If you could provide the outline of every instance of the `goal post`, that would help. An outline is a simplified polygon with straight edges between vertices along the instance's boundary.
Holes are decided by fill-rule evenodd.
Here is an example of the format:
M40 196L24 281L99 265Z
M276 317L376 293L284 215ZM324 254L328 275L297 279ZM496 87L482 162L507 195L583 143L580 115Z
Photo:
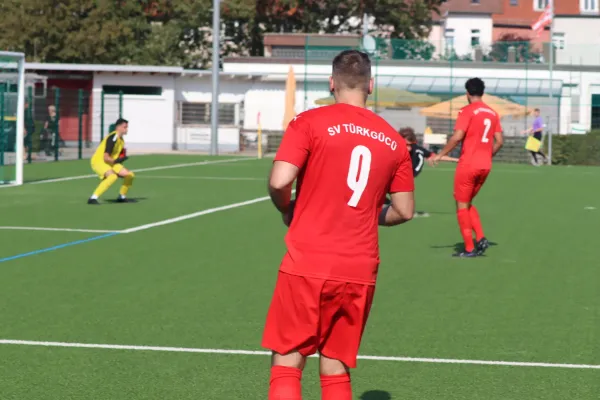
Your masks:
M23 182L25 110L25 55L21 53L0 51L0 185L21 185Z

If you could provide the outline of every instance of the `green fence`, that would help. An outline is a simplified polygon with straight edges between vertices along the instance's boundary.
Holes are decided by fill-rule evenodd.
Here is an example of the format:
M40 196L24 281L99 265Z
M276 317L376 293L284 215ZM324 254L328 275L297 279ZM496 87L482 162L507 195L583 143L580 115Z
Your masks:
M343 49L359 49L370 53L373 64L375 88L368 105L396 128L411 126L418 133L430 132L442 134L452 133L458 110L465 105L464 84L468 78L478 75L486 82L486 94L484 101L501 114L505 135L516 143L525 138L524 132L533 125L533 109L539 109L545 124L545 135L553 138L563 134L584 133L590 129L600 129L600 95L591 95L588 81L583 78L584 74L600 65L600 45L560 47L544 43L501 41L485 45L474 42L466 45L447 40L433 41L414 41L377 39L366 41L359 37L325 38L308 35L303 51L295 56L304 58L302 82L297 87L303 93L304 104L298 108L308 109L331 103L328 82L331 60ZM527 158L518 156L513 161L528 162Z
M92 133L94 125L100 125L100 140L111 130L116 119L122 114L123 100L122 94L112 95L100 94L101 105L100 120L94 120L93 113L93 104L91 92L83 89L73 89L52 87L48 89L46 96L34 96L32 88L28 88L26 93L25 116L25 152L27 162L75 159L89 158L99 141L97 137L94 144ZM14 147L14 134L8 145Z

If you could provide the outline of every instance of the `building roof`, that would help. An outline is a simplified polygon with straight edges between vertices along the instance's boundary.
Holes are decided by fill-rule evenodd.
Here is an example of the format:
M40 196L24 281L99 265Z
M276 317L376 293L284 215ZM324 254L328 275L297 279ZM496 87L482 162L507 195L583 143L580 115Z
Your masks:
M182 74L184 70L182 67L162 66L149 66L127 65L115 65L93 64L72 64L50 63L25 63L25 67L27 70L50 71L81 72L96 72L119 73L134 73L157 74Z
M502 2L499 0L479 0L479 3L473 3L473 0L448 0L440 6L440 13L438 14L434 12L432 14L434 21L442 19L449 13L458 13L481 14L502 14L504 8Z

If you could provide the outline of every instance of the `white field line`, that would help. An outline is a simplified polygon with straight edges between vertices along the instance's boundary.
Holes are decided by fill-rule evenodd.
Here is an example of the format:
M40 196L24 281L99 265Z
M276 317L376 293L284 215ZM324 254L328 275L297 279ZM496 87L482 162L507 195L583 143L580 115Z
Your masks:
M17 340L1 339L0 344L9 345L53 347L97 349L141 351L212 354L233 355L270 356L271 352L265 351L215 349L152 346L130 345L96 344L61 342ZM421 363L477 365L523 367L553 368L574 369L585 369L600 370L600 365L527 362L497 361L457 359L427 358L404 357L388 356L377 356L359 355L358 359L364 360L377 361L414 362Z
M270 199L269 195L258 198L208 209L184 215L155 222L134 227L123 230L103 230L81 229L59 228L33 227L22 227L0 226L0 230L23 230L54 231L77 232L104 233L132 233L153 228L160 226L167 225L213 213L241 207L262 202Z
M133 172L142 172L164 170L176 168L190 167L197 166L213 164L230 163L244 161L251 161L255 158L236 158L234 159L229 159L209 161L205 161L190 163L175 164L169 165L145 168L137 169ZM42 184L60 182L84 179L98 176L94 174L89 174L87 175L83 175L59 178L50 179L34 182L26 183L31 185Z
M172 218L127 229L120 232L123 233L131 233L149 229L160 226L171 224L205 215L227 210L257 203L265 201L270 199L269 195L245 201L208 209Z
M71 232L94 233L108 233L119 232L116 230L106 230L84 229L58 228L38 227L16 226L0 226L0 230L15 230L38 231L52 231Z
M227 177L205 176L173 176L151 175L144 175L139 176L143 178L160 179L169 179L192 180L212 180L235 181L260 181L267 182L267 177L262 178L250 177Z

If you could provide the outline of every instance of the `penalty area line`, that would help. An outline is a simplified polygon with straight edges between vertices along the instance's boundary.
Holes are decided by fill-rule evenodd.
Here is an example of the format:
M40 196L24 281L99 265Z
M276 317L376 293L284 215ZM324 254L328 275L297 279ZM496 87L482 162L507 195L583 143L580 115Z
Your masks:
M190 353L232 355L271 356L271 352L263 351L224 349L198 348L172 347L133 345L98 344L63 342L39 341L21 340L0 339L0 345L36 346L45 347L79 348L90 349L166 352L179 353ZM501 361L476 360L460 359L426 358L386 356L379 356L359 355L357 359L372 361L404 362L421 363L446 364L476 365L495 366L524 367L576 369L585 369L600 370L600 365L533 362Z
M177 168L192 167L197 166L238 162L243 161L252 161L256 159L252 158L231 158L233 159L215 160L207 160L198 162L175 164L160 166L136 169L132 170L136 173L143 172L165 170ZM49 179L26 183L29 185L34 185L68 181L84 179L95 177L98 175L93 174L86 174L88 175L83 175Z

